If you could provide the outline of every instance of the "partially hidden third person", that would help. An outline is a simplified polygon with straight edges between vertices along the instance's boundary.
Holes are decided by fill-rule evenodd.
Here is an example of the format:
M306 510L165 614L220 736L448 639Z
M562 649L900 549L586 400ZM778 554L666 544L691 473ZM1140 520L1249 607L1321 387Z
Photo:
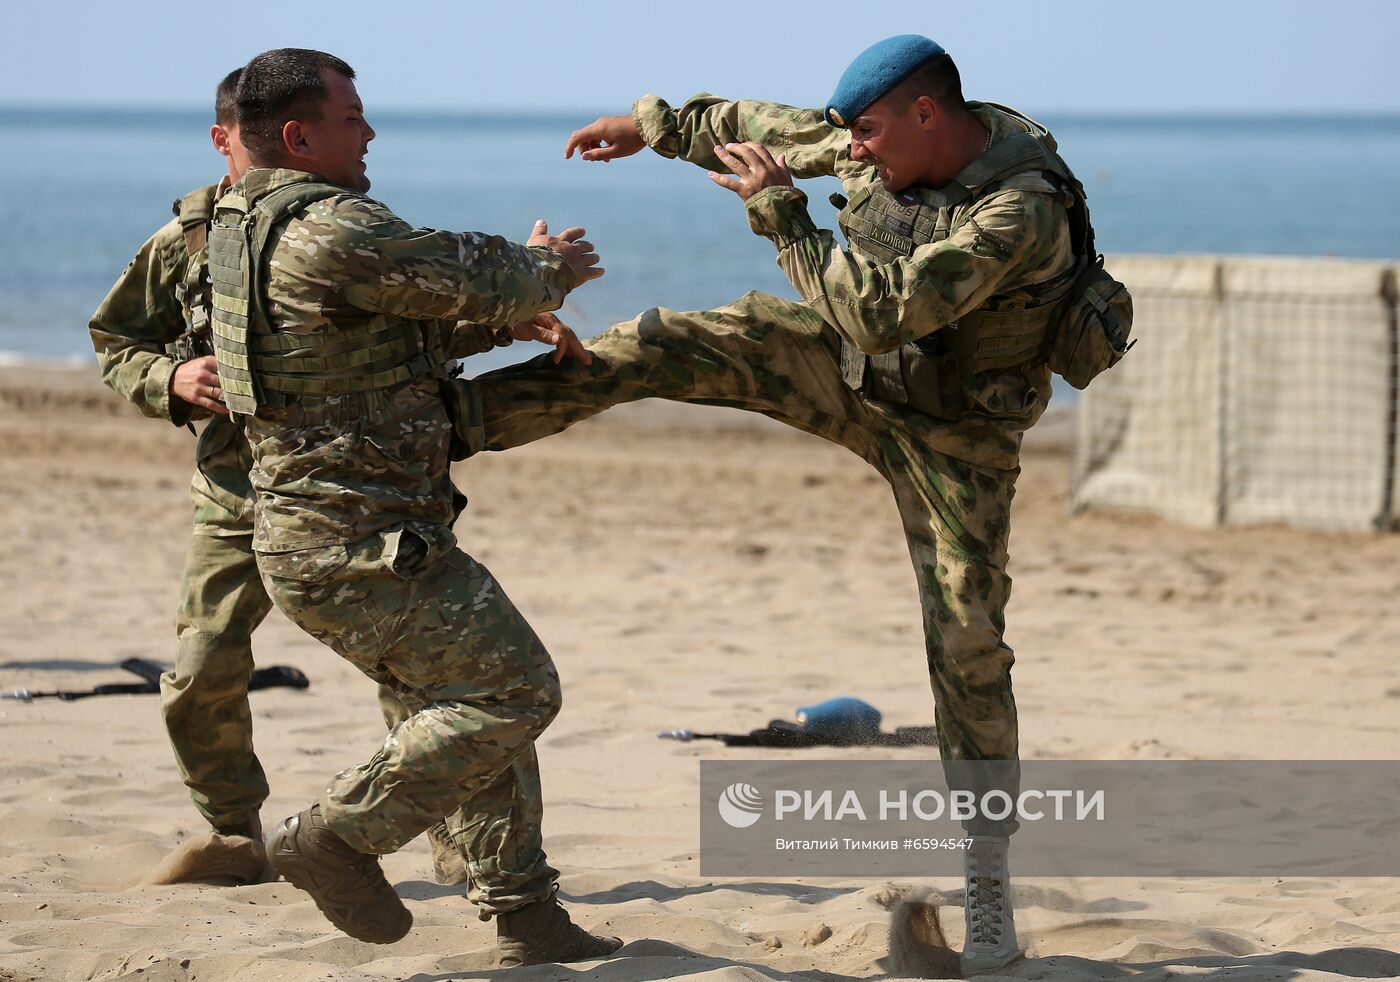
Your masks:
M239 138L234 99L241 69L226 74L215 90L215 120L209 132L215 150L224 158L226 172L219 182L193 190L174 204L175 216L143 245L92 317L89 328L104 382L148 415L182 426L207 419L198 439L191 489L195 520L180 585L175 668L161 678L161 710L179 771L210 831L187 840L148 877L149 882L217 881L244 884L276 879L264 852L259 810L268 793L266 777L253 748L248 682L253 666L251 635L271 609L252 554L253 501L247 475L252 460L239 428L219 399L215 358L208 342L207 232L215 198L241 177L249 163Z

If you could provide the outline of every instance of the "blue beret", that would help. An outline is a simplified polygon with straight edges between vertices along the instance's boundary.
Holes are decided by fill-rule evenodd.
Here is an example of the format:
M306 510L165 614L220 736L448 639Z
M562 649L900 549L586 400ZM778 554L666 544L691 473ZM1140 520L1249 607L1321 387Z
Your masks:
M898 35L878 42L861 53L844 72L824 112L827 122L839 127L846 127L865 110L916 69L935 56L945 54L945 50L937 43L921 35Z

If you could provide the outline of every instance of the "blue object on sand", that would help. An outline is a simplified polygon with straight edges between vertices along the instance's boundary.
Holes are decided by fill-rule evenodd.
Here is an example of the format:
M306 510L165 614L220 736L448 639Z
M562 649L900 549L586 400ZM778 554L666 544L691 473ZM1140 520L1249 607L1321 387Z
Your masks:
M820 740L838 745L874 742L879 737L882 715L878 709L860 699L848 696L833 698L811 706L798 708L797 718L802 730Z

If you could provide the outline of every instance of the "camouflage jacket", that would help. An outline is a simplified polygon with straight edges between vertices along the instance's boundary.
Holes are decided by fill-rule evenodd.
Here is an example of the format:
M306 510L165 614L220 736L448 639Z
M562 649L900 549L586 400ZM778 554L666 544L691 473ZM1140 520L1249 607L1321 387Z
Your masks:
M805 302L858 349L873 354L890 351L947 326L994 297L1030 298L1030 287L1062 276L1075 265L1064 201L1052 185L1027 174L966 203L965 217L946 239L918 246L910 256L886 263L838 245L832 232L816 228L808 212L806 194L794 187L772 187L753 196L745 205L752 229L778 246L778 263ZM651 94L635 102L632 113L645 142L657 153L721 172L728 171L712 153L716 143L754 141L784 155L794 179L837 176L849 198L879 180L874 167L851 160L849 131L830 126L819 111L755 101L730 102L701 93L677 109ZM1049 370L1042 366L983 381L967 392L974 417L949 423L882 402L876 409L919 434L941 453L999 469L1015 466L1023 431L1042 415L1051 393ZM989 106L971 102L969 107L990 132L992 144L1021 130L1013 118Z
M995 295L1014 295L1017 287L1054 279L1074 263L1063 202L1051 186L1016 182L972 202L967 219L946 239L921 246L911 256L887 264L839 247L830 231L817 229L806 211L806 194L793 187L771 187L752 197L746 205L752 228L779 247L779 264L805 301L861 350L874 354L889 351L956 321ZM728 102L702 94L673 110L655 96L645 96L634 105L634 116L647 143L663 156L678 157L711 170L728 171L712 153L717 142L757 141L785 159L795 179L829 176L840 178L848 197L879 180L874 167L851 160L849 132L826 123L819 111L751 101ZM972 103L973 112L990 131L993 143L1020 130L1011 118L993 108Z
M209 416L209 412L171 397L170 384L177 362L167 349L184 330L189 316L177 300L176 287L183 280L191 260L178 218L170 220L142 246L90 320L89 329L104 383L136 406L146 416L167 419L178 425ZM212 202L221 183L201 189ZM205 257L197 256L193 261L202 263Z
M266 305L272 331L340 334L385 313L420 320L457 322L447 348L454 354L466 353L491 332L559 307L578 279L556 254L487 234L413 228L377 201L348 190L311 204L274 231L267 250ZM261 406L245 427L255 456L251 477L258 496L254 548L270 553L354 542L407 522L450 527L455 515L448 472L449 421L436 378L429 376L380 390L320 398L300 397L286 407ZM289 170L253 169L238 186L250 201L285 184L316 179L311 175Z

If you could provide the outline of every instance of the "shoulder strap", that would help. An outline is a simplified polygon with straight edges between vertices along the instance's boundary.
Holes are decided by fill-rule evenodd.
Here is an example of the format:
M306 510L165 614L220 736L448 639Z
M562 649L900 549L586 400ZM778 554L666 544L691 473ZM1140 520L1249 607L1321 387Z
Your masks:
M1072 199L1067 211L1074 254L1090 264L1098 256L1084 187L1058 153L1058 146L1050 131L1041 123L1013 108L992 102L983 102L985 106L1011 117L1027 128L1027 132L1001 140L963 172L978 181L971 188L987 187L1027 171L1038 171L1049 175Z
M208 226L213 214L213 204L218 185L210 185L193 190L176 203L174 211L183 232L187 251L191 259L203 253L207 245Z
M1019 133L998 141L963 170L958 176L958 182L974 192L989 184L1029 170L1045 170L1056 171L1052 157L1043 143L1030 133Z
M1067 211L1073 252L1087 265L1093 264L1098 258L1093 228L1084 187L1071 173L1066 184L1066 189L1073 198L1072 206Z
M250 323L247 279L245 273L246 254L243 221L248 207L241 186L237 185L215 203L208 247L208 266L212 287L212 338L225 404L234 414L251 415L256 411L261 398L261 392L253 373L248 351L248 339Z
M308 205L345 191L344 188L321 182L304 182L286 185L256 199L250 208L244 203L245 233L248 246L249 308L262 325L262 332L270 332L270 322L267 316L267 297L262 283L263 267L267 245L273 229Z
M273 229L283 221L294 215L308 205L340 193L344 193L345 189L328 183L320 182L303 182L283 186L257 199L252 205L251 213L255 226L250 241L254 255L261 256Z
M230 253L220 258L236 276L242 269L246 278L243 282L249 327L260 317L266 326L264 295L260 285L262 258L273 229L285 219L310 204L344 191L341 187L321 182L303 182L287 185L254 199L252 203L241 189L229 190L213 204L213 210L218 224L227 230L240 229L239 233L226 238L219 251Z
M876 189L877 185L872 182L858 189L851 194L842 209L842 211L851 212L855 211L868 199L872 196Z
M1054 138L1047 127L1016 109L1002 104L984 101L981 104L998 111L1015 119L1024 125L1052 150L1057 151L1058 147Z

